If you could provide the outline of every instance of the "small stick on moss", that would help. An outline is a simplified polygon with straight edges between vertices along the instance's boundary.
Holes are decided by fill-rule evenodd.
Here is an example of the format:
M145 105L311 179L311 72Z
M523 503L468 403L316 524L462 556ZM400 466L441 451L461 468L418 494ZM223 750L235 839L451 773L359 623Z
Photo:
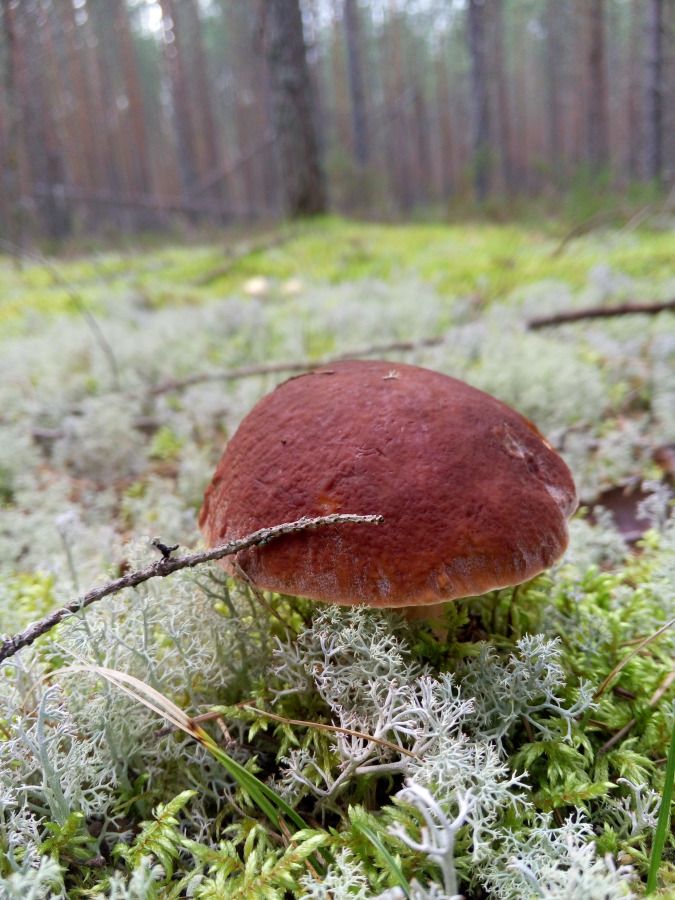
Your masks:
M0 245L11 253L19 256L31 259L47 269L56 283L63 288L78 311L82 316L99 346L110 367L115 390L120 390L120 370L113 348L81 293L64 277L56 266L42 254L27 250L10 241L0 238Z
M338 355L314 361L291 361L263 364L257 364L226 370L194 374L183 379L171 380L158 384L150 390L152 397L185 389L193 386L210 382L239 380L248 377L271 374L296 373L310 372L345 360L392 352L407 352L443 344L446 338L442 336L433 336L414 341L400 341L373 345Z
M563 312L544 317L535 318L530 320L526 323L528 329L533 330L590 319L616 317L630 315L654 315L664 311L675 311L675 299L649 304L628 303L615 306L597 307Z
M640 653L642 649L660 636L675 624L675 618L672 618L652 634L640 641L631 652L618 663L606 677L595 692L594 696L594 700L598 700L630 660Z
M637 723L637 719L633 718L601 746L598 751L598 755L606 753L622 740L632 729ZM649 700L647 706L651 708L655 707L675 680L675 670L668 673L660 685Z
M67 617L77 613L98 600L157 577L165 577L179 570L190 568L234 554L251 547L262 545L279 537L293 533L338 524L382 524L383 518L377 515L334 514L322 517L306 518L261 529L242 538L203 552L181 557L164 556L156 562L142 569L130 572L119 578L91 590L87 593L28 626L24 631L7 638L0 645L0 663L14 655L21 649L32 644L37 638L46 633Z

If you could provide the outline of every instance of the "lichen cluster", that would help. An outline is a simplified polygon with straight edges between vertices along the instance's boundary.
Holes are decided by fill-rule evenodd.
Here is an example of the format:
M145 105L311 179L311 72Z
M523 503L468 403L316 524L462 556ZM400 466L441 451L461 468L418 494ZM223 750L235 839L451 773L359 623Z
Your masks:
M491 392L534 419L566 456L586 505L608 487L642 484L641 520L647 528L638 546L629 546L606 512L580 513L572 523L570 550L559 566L524 586L450 604L441 622L414 625L388 612L325 607L236 585L214 566L181 573L111 596L70 619L3 664L0 691L0 897L389 898L605 898L641 896L663 781L663 764L675 713L672 677L675 631L667 631L634 656L600 695L602 681L636 644L675 616L675 533L667 484L654 452L675 438L675 328L672 317L606 320L533 333L523 326L529 316L635 295L649 298L673 288L663 273L658 284L626 269L596 269L579 282L544 278L482 302L429 286L425 271L396 280L322 280L285 291L281 282L262 296L232 293L195 306L149 303L141 274L108 302L99 287L91 300L116 368L85 318L32 313L29 332L3 339L0 361L0 630L9 635L94 584L155 559L150 536L187 547L198 543L196 518L204 489L225 443L247 411L283 373L156 391L156 386L200 372L338 353L376 343L438 335L443 343L389 356L451 373ZM101 676L102 667L132 675L192 716L214 714L201 725L226 753L294 809L306 826L275 827L213 753ZM669 842L662 871L662 897L675 893L675 847ZM613 238L628 260L630 236ZM284 270L284 260L272 260L265 276Z

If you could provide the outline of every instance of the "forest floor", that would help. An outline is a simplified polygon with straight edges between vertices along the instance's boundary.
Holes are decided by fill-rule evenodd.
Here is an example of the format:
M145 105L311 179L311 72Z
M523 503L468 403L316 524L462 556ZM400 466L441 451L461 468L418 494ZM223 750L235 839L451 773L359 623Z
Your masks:
M317 610L305 600L254 594L208 570L172 576L105 598L6 661L0 703L0 897L285 897L411 897L590 898L643 895L675 712L674 630L641 644L675 616L675 526L670 515L675 466L675 313L615 316L533 330L532 319L573 311L675 299L675 231L670 227L604 228L576 236L560 225L379 225L328 219L237 237L49 258L0 259L0 632L11 635L93 585L156 559L150 536L188 549L200 546L197 517L203 493L229 436L258 399L304 364L355 353L428 366L492 393L532 419L568 461L582 500L564 562L528 585L449 605L444 633L377 612ZM165 726L145 705L101 679L101 666L149 685L192 717L218 707L224 735L209 723L202 743ZM675 844L668 835L659 877L662 897L675 897ZM279 800L283 822L266 808L263 781ZM228 758L246 769L233 778ZM381 736L370 742L344 729ZM605 678L630 656L606 687ZM264 718L253 705L281 718Z

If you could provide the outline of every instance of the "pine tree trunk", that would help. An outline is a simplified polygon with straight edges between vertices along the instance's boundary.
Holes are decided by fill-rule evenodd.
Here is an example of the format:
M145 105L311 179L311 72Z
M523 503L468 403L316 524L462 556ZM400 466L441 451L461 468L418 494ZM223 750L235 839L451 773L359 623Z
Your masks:
M658 182L662 180L663 172L664 104L664 7L663 0L648 0L648 28L646 73L647 77L645 150L646 174L648 178Z
M491 186L490 138L491 140L487 32L487 0L468 0L468 36L471 61L471 114L475 198L482 202L489 193Z
M299 0L266 0L267 57L269 69L272 113L286 212L290 217L323 213L326 207L324 178L319 161L318 144L311 102L311 92Z
M187 79L189 74L184 55L183 38L179 29L175 0L160 0L166 39L165 46L165 55L171 88L174 130L176 137L178 162L182 189L184 197L189 198L196 181L198 170L194 142L193 116L189 98Z
M24 144L33 195L44 232L52 239L59 240L71 231L71 217L63 201L62 190L66 182L64 160L53 120L54 105L47 72L54 71L51 20L44 21L41 29L38 25L40 11L36 4L23 3L15 6L16 35L21 46L18 95L22 105L21 116L24 127Z
M186 35L188 39L190 63L194 75L195 99L195 112L199 121L199 130L202 136L203 150L203 173L209 175L220 163L219 143L213 110L212 94L202 31L202 25L197 0L183 0L183 7L185 15Z
M587 150L590 165L593 171L598 172L608 164L609 158L607 71L605 28L605 0L590 0L588 11L588 69Z
M454 137L453 122L447 65L444 55L440 55L435 64L435 102L438 112L438 146L440 179L439 184L441 199L446 200L453 194L456 172L456 150Z
M148 143L138 65L128 18L126 0L107 0L112 9L113 27L118 51L117 55L121 66L125 91L128 103L128 112L132 142L130 158L131 170L131 179L134 191L141 193L152 193L151 168L149 157Z
M545 69L547 118L548 154L554 184L560 184L560 171L563 155L562 75L562 57L563 53L562 30L563 22L560 0L547 0L545 15L546 43Z
M20 255L23 244L23 219L21 211L21 196L22 192L20 162L22 123L22 110L18 95L19 87L20 52L16 25L15 10L11 0L2 0L1 6L5 48L5 64L4 81L6 118L4 124L0 159L2 163L2 177L0 181L3 189L3 219L8 237L17 249L16 259L20 261Z
M369 138L362 59L361 32L358 5L357 0L345 0L343 14L344 27L347 56L348 72L351 106L354 155L358 165L363 167L368 164L370 156Z
M513 172L511 142L511 121L508 86L504 53L504 0L492 0L493 6L492 37L492 51L496 97L496 119L498 124L501 173L504 190L508 193L513 187Z

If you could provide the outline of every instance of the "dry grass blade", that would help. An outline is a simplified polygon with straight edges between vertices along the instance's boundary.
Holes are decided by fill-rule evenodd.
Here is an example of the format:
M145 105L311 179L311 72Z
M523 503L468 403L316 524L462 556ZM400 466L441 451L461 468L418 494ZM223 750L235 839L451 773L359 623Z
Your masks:
M599 699L605 692L609 686L628 663L632 659L641 652L643 648L651 643L659 637L675 624L675 618L672 618L656 631L639 642L630 653L617 664L606 677L595 692L594 699Z
M238 784L277 829L281 827L284 817L299 829L308 828L307 824L297 812L271 788L231 757L216 743L212 737L172 701L154 688L134 676L110 668L89 664L76 664L58 670L47 677L53 678L58 674L71 674L77 672L87 672L104 678L132 698L141 703L204 746Z
M100 676L116 686L126 694L144 705L149 709L168 720L174 726L192 737L197 738L198 729L187 714L169 699L154 688L132 675L116 670L101 666L90 664L78 664L58 669L55 673L50 673L49 677L53 678L57 675L84 672Z

